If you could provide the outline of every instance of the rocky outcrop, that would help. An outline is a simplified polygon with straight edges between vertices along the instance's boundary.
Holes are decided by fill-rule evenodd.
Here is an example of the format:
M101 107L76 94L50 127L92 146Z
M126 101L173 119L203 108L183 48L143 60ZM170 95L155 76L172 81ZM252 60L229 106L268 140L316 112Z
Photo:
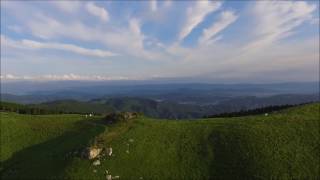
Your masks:
M102 148L94 147L89 147L85 149L82 154L82 157L89 159L93 159L97 157L98 157L98 155L102 152Z
M124 122L138 117L139 115L139 113L135 112L122 112L118 113L111 113L105 116L105 118L106 122L111 123L120 122Z

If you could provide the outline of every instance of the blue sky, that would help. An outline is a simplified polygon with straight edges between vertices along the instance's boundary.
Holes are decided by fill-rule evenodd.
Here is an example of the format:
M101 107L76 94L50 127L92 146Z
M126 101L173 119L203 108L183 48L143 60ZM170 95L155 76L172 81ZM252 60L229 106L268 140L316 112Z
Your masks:
M8 80L119 80L125 79L140 80L158 78L181 78L206 79L212 81L251 82L272 81L311 81L318 80L319 66L319 3L314 1L197 1L150 0L150 1L48 1L1 1L1 79Z

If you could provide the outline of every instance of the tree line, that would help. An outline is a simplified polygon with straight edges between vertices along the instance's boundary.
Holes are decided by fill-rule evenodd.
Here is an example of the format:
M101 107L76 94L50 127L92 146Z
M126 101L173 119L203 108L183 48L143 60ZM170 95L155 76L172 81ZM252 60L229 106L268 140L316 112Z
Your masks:
M21 114L41 115L48 114L62 114L66 112L53 110L44 109L36 107L31 107L27 105L18 104L14 103L0 101L0 111L15 112Z
M204 118L209 118L226 117L236 117L252 115L263 114L277 111L285 109L292 107L302 105L307 104L309 103L300 103L302 104L289 105L291 104L279 105L275 105L258 108L254 109L242 110L237 112L221 113L213 115L204 116Z

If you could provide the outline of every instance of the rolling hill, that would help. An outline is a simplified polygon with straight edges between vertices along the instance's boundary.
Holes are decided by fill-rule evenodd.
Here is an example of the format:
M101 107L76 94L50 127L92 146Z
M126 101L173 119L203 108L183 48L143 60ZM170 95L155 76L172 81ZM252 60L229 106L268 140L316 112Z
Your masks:
M319 117L320 103L315 103L271 113L267 116L259 115L231 118L219 118L179 121L174 120L154 119L143 116L124 122L113 124L105 124L101 117L86 118L82 115L24 115L5 112L1 112L1 179L18 178L44 179L53 178L82 179L106 179L106 171L114 177L119 176L120 179L259 179L318 179L320 175L319 169L320 153L320 126ZM100 158L100 165L92 166L93 160L87 160L76 155L80 149L93 144L100 147L113 149L113 155Z
M156 118L181 119L186 119L199 118L210 115L253 109L274 105L284 105L288 104L293 105L304 103L315 102L319 102L319 95L315 94L283 94L281 95L263 97L248 96L238 97L234 97L227 100L223 100L217 104L211 105L185 104L167 100L163 101L159 101L152 99L137 97L125 97L103 98L96 98L86 102L73 100L61 100L43 103L39 104L29 105L29 107L43 109L49 111L60 111L70 113L70 112L77 113L88 113L105 114L117 111L124 112L122 111L140 112L145 114L146 116Z

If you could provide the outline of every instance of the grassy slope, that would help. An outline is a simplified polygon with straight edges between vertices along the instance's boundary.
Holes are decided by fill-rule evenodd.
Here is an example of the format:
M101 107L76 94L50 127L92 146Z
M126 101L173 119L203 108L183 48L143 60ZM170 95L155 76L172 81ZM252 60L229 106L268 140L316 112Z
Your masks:
M70 160L65 160L65 154L71 150L87 145L95 136L104 131L104 127L90 124L85 121L83 116L79 115L24 115L13 113L0 112L1 126L1 152L0 156L1 164L1 174L3 178L9 177L13 177L17 178L22 177L27 177L31 178L38 177L42 178L52 176L57 176L62 177L64 169L68 164Z
M157 121L143 117L126 124L118 124L108 128L104 131L102 125L94 125L84 122L72 125L72 133L65 133L39 145L32 146L17 153L4 163L10 168L5 169L2 177L13 176L18 174L30 177L34 176L47 177L51 174L59 174L74 179L105 179L104 172L107 168L112 175L119 175L121 179L162 179L207 179L214 177L218 179L229 179L239 177L261 179L287 179L298 178L315 179L319 178L320 145L319 122L319 103L293 108L277 113L273 113L266 117L262 115L236 118L220 118L195 121ZM104 139L104 146L113 148L114 155L102 161L102 166L93 167L90 161L74 157L67 160L60 158L50 158L50 153L44 153L43 150L53 150L54 157L61 157L71 149L92 141L94 135L96 139ZM7 121L12 117L21 115L10 114L5 118L0 119ZM9 173L11 169L18 169L17 173ZM41 164L41 166L29 166L36 163ZM36 151L43 155L37 157ZM1 131L5 127L2 122ZM17 164L11 162L24 161ZM37 158L33 160L30 155ZM33 164L27 161L35 161ZM3 146L3 139L0 144ZM96 169L97 173L92 172Z

